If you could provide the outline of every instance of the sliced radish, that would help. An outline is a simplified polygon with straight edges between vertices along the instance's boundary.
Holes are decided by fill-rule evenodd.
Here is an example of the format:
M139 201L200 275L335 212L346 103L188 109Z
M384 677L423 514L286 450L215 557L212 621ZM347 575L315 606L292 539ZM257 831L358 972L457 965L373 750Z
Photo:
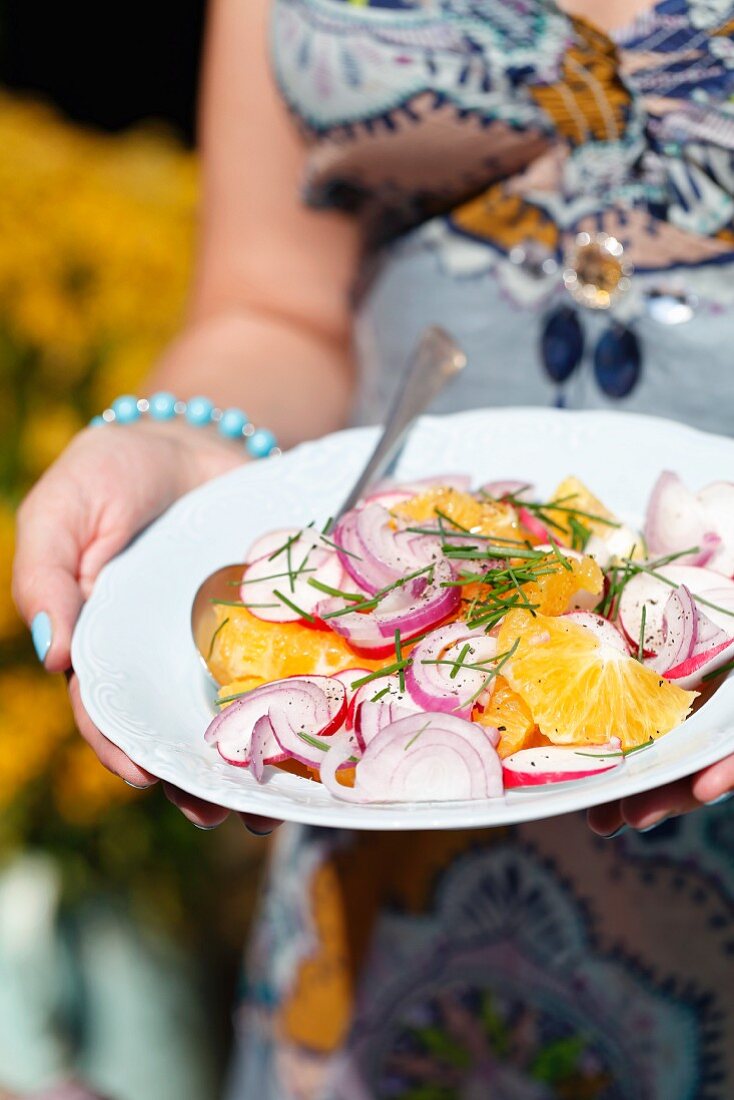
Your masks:
M717 533L721 542L706 566L729 577L734 577L734 482L715 482L701 490L697 495L711 529Z
M697 547L697 550L678 559L681 565L704 566L710 561L721 545L721 538L711 526L706 510L695 494L688 489L677 475L669 470L660 475L653 489L648 505L644 533L649 553L654 556L661 556Z
M686 690L691 690L699 686L703 677L716 671L729 662L734 656L734 638L730 638L708 649L692 654L681 663L665 671L664 675L667 680Z
M311 546L324 545L319 532L314 528L303 528L293 527L273 530L265 533L257 538L251 545L245 558L245 563L249 565L263 558L268 558L272 556L272 560L279 563L273 570L286 567L282 564L285 559L288 545L294 546L296 539L304 546Z
M575 748L564 746L546 746L519 750L502 761L503 782L506 789L566 782L590 777L613 769L623 762L623 756L609 756L609 748L605 746L586 746Z
M322 676L288 677L256 688L224 709L210 724L205 734L206 743L216 746L223 759L234 765L248 767L253 756L252 741L256 725L262 717L268 717L271 706L277 705L284 709L294 725L299 723L315 736L327 736L342 724L346 715L346 694L342 684L330 677ZM258 766L279 762L286 758L272 730L263 723L259 726L256 746L258 750Z
M471 630L462 622L455 622L432 632L418 644L411 654L412 662L405 672L406 686L415 703L427 711L449 713L466 718L470 716L473 698L480 689L491 671L489 667L484 671L465 666L491 661L497 654L497 641L480 629ZM460 667L457 663L466 646L470 646ZM435 664L440 659L454 664Z
M287 622L302 621L305 615L312 615L316 606L323 598L323 591L309 583L312 578L331 588L338 588L343 582L343 571L339 556L336 551L313 540L313 533L302 533L289 546L288 551L284 551L274 558L270 555L262 556L247 566L239 592L241 601L255 617L268 622Z
M444 714L417 714L403 718L381 729L370 743L355 768L355 786L349 789L338 782L336 772L348 758L351 750L340 738L325 756L320 771L322 782L334 797L357 803L378 802L416 802L457 800L499 797L502 793L502 770L492 734L480 725Z
M734 634L734 582L710 570L694 566L668 565L654 571L665 580L642 573L637 574L624 588L619 602L618 615L619 624L632 647L639 645L642 620L642 608L646 608L644 647L645 653L653 656L658 653L664 642L663 627L663 613L671 591L684 584L694 596L708 602L697 605L709 619L729 635Z
M564 615L564 619L577 624L590 631L602 644L629 655L629 649L625 640L616 626L602 616L588 611L575 610Z
M533 537L538 539L544 544L549 544L554 541L550 531L532 512L522 506L518 511L518 517L522 525Z

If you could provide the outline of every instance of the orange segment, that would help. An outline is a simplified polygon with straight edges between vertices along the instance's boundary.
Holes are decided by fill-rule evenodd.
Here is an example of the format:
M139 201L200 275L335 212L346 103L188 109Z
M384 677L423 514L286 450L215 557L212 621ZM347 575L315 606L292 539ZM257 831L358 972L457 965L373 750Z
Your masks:
M553 572L543 573L534 581L524 585L523 590L530 601L541 614L552 615L562 615L569 607L573 595L582 590L601 597L604 581L602 570L596 561L588 556L579 561L567 559L568 569L561 563L555 555L549 555L547 559L538 569L549 569L553 568Z
M223 684L243 680L251 686L293 675L319 674L328 675L353 667L376 669L390 663L388 659L372 660L356 655L343 638L331 631L314 629L299 623L268 623L257 618L244 608L217 607L218 625L228 620L216 634L209 664L216 679Z
M475 533L521 542L525 541L514 508L509 504L477 499L470 494L448 487L438 487L417 495L408 501L394 506L392 512L397 516L418 523L435 522L437 515L441 513L462 527Z
M561 615L569 609L572 597L581 589L601 598L604 580L602 570L592 558L586 557L579 561L567 559L568 570L553 553L546 558L532 563L531 568L541 573L536 580L522 585L522 590L533 609L549 615ZM486 584L473 583L462 586L462 596L465 608L464 614L469 617L473 602L485 600L491 591ZM521 569L524 563L518 562Z
M591 492L578 478L571 476L564 479L558 486L552 496L551 501L558 501L558 507L553 509L552 504L543 509L543 513L553 520L555 525L552 529L552 533L561 543L571 546L573 537L572 522L575 518L586 530L603 538L608 537L615 527L601 521L606 520L616 521L614 515ZM563 509L573 510L574 514Z
M518 642L515 653L502 670L509 684L524 700L541 732L556 744L603 744L613 736L619 737L626 750L663 735L681 723L689 712L697 693L682 690L630 657L602 644L584 628L562 619L516 610L506 616L498 634L498 651L505 652Z
M501 675L496 678L494 689L489 702L484 710L477 709L473 719L481 724L496 728L501 735L498 750L499 755L503 758L522 748L529 747L535 731L535 725L531 712L521 697L510 686L506 679Z

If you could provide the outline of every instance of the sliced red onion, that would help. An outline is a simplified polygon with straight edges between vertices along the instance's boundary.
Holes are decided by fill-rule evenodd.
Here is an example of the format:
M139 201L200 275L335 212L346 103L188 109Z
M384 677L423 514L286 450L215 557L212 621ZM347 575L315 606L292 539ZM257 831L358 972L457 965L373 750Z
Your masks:
M734 648L734 636L719 628L702 610L696 603L692 594L685 586L681 586L670 595L665 607L663 617L663 628L664 642L655 658L647 663L666 678L687 690L696 687L700 683L702 676L719 668L728 660Z
M241 601L255 617L268 622L287 622L302 621L305 615L311 615L315 607L323 598L323 592L309 583L311 577L327 587L336 588L343 582L343 571L339 555L332 548L312 540L319 535L306 528L309 533L302 532L291 545L288 552L284 551L274 558L268 555L262 556L247 566L239 592ZM289 576L289 564L294 574Z
M537 493L535 485L515 479L489 481L480 487L480 492L500 501L502 498L511 497L522 500L533 501L536 497Z
M706 487L696 495L703 509L710 529L716 532L721 541L719 546L706 564L708 568L715 570L730 578L734 576L734 482L716 482Z
M711 526L706 510L700 501L683 483L676 473L665 471L660 476L654 487L649 501L645 523L644 534L650 556L660 556L698 547L697 551L679 558L677 563L695 566L705 566L721 547L721 538Z
M396 486L392 487L387 487L379 489L365 497L361 504L363 506L376 503L389 510L412 499L416 495L413 491Z
M502 793L502 767L491 738L483 726L445 714L417 714L402 718L381 729L367 747L355 770L355 786L349 789L338 782L336 773L351 750L340 741L325 755L320 772L322 783L337 798L358 803L448 801L499 797Z
M575 610L567 613L563 616L566 621L572 622L583 627L592 633L599 641L603 645L629 655L629 648L621 633L613 623L601 616L588 611Z
M373 503L345 514L333 530L333 541L340 547L340 557L343 567L361 587L372 594L394 583L400 578L438 559L440 555L440 541L432 536L422 536L396 526L396 521L382 505Z
M436 625L457 611L461 600L459 587L453 585L444 587L453 577L452 567L446 560L438 561L433 571L433 581L429 583L416 581L398 588L388 594L377 609L366 612L348 612L337 617L327 618L332 611L345 609L347 602L336 598L322 601L316 608L317 615L326 618L329 627L342 636L355 648L374 655L391 653L393 648L389 641L398 629L404 642Z
M287 678L263 685L227 706L210 724L205 734L207 744L216 746L221 756L231 764L248 767L252 758L252 741L256 723L268 714L273 705L281 706L315 736L328 735L343 723L346 712L346 694L341 683L326 676L304 676ZM258 766L278 762L283 759L282 750L271 730L263 723L258 729Z
M508 789L573 781L594 776L619 766L624 760L622 755L615 757L609 756L609 746L579 746L575 748L564 746L548 746L520 750L504 759L502 763L504 786Z
M686 586L695 598L706 599L699 607L713 623L729 635L734 634L734 597L734 582L708 569L676 564L659 568L655 571L673 585L644 573L637 574L624 588L619 601L618 616L619 623L632 648L639 646L643 605L646 610L644 646L645 654L653 656L658 653L664 643L663 626L663 615L672 587Z
M488 635L481 629L470 630L464 622L455 622L436 630L423 639L412 652L412 663L405 672L406 685L410 694L416 703L427 711L448 713L467 718L471 715L472 700L487 678L490 668L483 671L461 666L452 679L452 666L432 663L438 660L457 661L466 644L471 647L465 659L466 664L477 664L490 661L496 656L497 646L496 639Z
M663 611L662 626L663 642L656 655L649 663L652 668L664 674L667 669L680 665L691 655L698 633L699 610L691 592L684 584L671 592Z
M262 782L264 775L265 764L281 763L288 759L288 753L281 748L275 736L275 732L268 716L264 715L255 722L252 732L249 750L249 766L252 773L258 782Z

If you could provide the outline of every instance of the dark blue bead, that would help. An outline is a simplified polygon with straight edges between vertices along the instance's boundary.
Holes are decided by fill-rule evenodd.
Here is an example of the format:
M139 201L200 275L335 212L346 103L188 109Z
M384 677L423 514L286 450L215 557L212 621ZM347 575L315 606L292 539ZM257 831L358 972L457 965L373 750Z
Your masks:
M547 318L541 334L541 355L546 372L555 383L562 383L571 375L578 365L583 355L584 341L583 332L576 311L565 306L557 309Z
M594 370L597 381L603 392L609 396L619 398L627 396L638 383L641 372L641 351L638 339L631 330L620 325L613 325L599 338L594 355Z

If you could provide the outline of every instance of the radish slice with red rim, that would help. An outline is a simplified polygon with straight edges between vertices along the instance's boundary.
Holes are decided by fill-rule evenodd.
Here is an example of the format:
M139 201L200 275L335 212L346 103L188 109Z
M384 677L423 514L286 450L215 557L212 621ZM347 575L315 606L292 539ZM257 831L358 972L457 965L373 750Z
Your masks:
M583 627L592 633L601 643L629 656L629 648L623 636L614 624L600 615L587 611L573 611L565 614L562 618Z
M649 500L644 530L644 534L649 553L655 557L687 550L694 547L699 549L678 559L679 565L705 566L721 546L721 538L711 526L705 509L694 493L688 490L677 474L666 470L660 476L653 489Z
M438 629L420 641L411 654L411 663L405 674L406 685L413 700L426 711L451 713L467 719L470 715L474 698L492 671L491 662L497 653L496 639L488 635L481 629L471 629L460 621ZM466 665L486 664L486 670L465 667ZM488 685L491 691L492 681Z
M608 747L581 746L574 748L563 746L548 746L519 750L502 761L503 782L506 789L536 786L574 781L591 777L618 767L625 760L622 755L610 755Z
M325 755L320 772L322 783L335 798L358 803L381 802L422 802L493 798L502 795L502 767L491 737L482 726L445 714L417 714L402 718L381 729L370 743L355 768L355 785L351 789L337 782L336 772L345 761L350 749L340 741Z
M337 552L326 546L313 542L310 535L304 538L298 537L279 557L262 556L247 566L239 592L242 603L255 617L268 622L294 622L313 615L314 608L323 599L324 591L310 584L312 577L320 584L336 589L343 583L343 569Z

